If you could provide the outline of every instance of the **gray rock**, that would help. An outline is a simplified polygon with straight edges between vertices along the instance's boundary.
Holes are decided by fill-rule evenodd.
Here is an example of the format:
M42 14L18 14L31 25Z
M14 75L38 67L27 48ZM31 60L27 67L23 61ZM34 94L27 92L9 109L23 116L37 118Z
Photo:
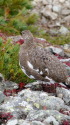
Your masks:
M25 120L26 121L22 122L21 125L31 125L30 122ZM20 125L20 124L19 124L19 125Z
M5 89L11 89L9 90L16 89L18 88L18 84L14 82L10 81L5 81Z
M48 4L45 8L48 10L52 11L52 5L50 4Z
M43 0L42 3L43 5L47 5L48 4L47 0Z
M62 114L55 110L34 110L30 112L28 113L30 114L28 114L26 119L29 120L33 121L36 120L40 121L44 121L44 118L49 118L47 117L52 116L57 120L55 121L61 122L62 120L66 120L66 119L70 120L70 117L66 115Z
M70 0L66 0L65 3L65 7L64 5L65 9L67 7L69 10L70 8Z
M43 9L41 12L45 17L53 20L57 19L57 16L59 16L55 13L46 9Z
M42 17L41 22L43 25L47 24L47 20L43 15Z
M50 31L49 31L51 35L57 35L58 33L58 31L56 30L50 29Z
M48 25L53 25L53 27L56 27L52 24L54 23L52 22L57 20L58 21L66 27L68 27L70 24L70 16L69 18L70 14L70 0L34 0L35 4L34 2L35 6L34 9L31 11L33 11L39 15L41 20L43 15L46 19L46 20L43 19L42 21L43 23L41 24L44 24L45 21L45 24L44 26L49 27L48 32L49 30L49 33L52 28ZM62 31L62 34L66 35L68 31L65 31L65 29L63 33ZM56 35L60 33L60 32L55 33L53 32L54 35ZM58 31L58 28L57 29Z
M8 121L6 125L17 125L18 124L18 120L16 119L12 119Z
M66 66L67 71L69 76L70 76L70 67L68 66Z
M0 93L0 102L1 104L4 100L5 98L5 96L1 90Z
M64 88L59 88L59 86L56 90L57 96L59 95L57 94L62 94L63 99L66 104L69 105L70 105L70 91Z
M69 49L70 51L70 44L64 44L64 47L62 47L66 50L68 50Z
M70 23L70 15L64 17L64 21L66 21Z
M4 80L4 78L2 74L0 72L0 82L3 82Z
M38 121L32 121L31 125L44 125L42 122Z
M60 3L64 3L66 1L64 0L59 0Z
M59 13L61 10L61 5L54 5L53 7L53 11Z
M69 33L69 31L66 27L62 26L61 27L59 30L59 33L65 35Z
M59 122L57 121L56 120L53 116L51 116L47 117L44 121L44 124L47 125L47 123L51 124L52 123L54 125L59 125Z
M62 100L59 98L52 96L47 96L49 95L45 92L37 91L25 90L24 90L18 94L21 96L24 95L24 100L27 100L29 104L30 103L35 107L33 108L40 109L45 106L49 109L60 110L61 106L62 108L64 104L63 100ZM54 105L55 104L57 105Z
M28 100L26 101L22 98L19 96L14 96L16 97L11 96L5 100L5 102L1 105L1 109L2 108L11 112L15 111L18 112L19 112L19 110L25 112L26 113L30 111L30 110L34 110L33 109L32 105L28 103ZM18 118L18 113L17 116ZM21 110L21 109L22 109L23 110ZM21 112L21 114L22 114L22 113Z
M44 0L47 1L47 4L52 4L52 0Z
M42 90L42 86L38 81L36 82L30 83L25 86L26 88L30 88L32 90L37 90L41 91Z
M49 46L48 49L52 49L50 50L56 54L60 54L58 55L64 56L64 50L62 48L58 48L53 46Z
M70 13L70 9L62 9L62 15L69 15Z
M48 96L50 97L44 98L44 100L43 102L41 98L40 103L41 106L46 106L48 109L59 110L63 107L64 103L62 99L57 98L53 96ZM55 103L55 107L54 105Z
M65 44L63 47L65 55L65 56L70 57L70 44Z

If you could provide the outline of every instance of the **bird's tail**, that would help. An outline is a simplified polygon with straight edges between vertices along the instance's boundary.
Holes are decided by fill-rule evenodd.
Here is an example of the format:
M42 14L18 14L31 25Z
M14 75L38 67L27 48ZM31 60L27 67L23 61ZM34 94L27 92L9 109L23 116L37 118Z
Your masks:
M65 82L68 87L70 88L70 78L69 76L66 80L66 82Z

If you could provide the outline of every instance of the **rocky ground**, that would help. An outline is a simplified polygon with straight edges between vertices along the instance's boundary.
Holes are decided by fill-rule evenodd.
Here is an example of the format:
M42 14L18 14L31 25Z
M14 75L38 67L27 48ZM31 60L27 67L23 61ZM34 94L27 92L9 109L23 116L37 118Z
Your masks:
M66 34L70 32L70 28L69 30L70 24L70 0L33 0L32 4L34 5L33 10L32 9L31 13L35 13L39 15L40 17L40 24L44 26L42 27L45 27L46 31L52 34Z
M70 88L66 87L65 85L61 83L57 83L51 84L52 83L46 84L48 83L42 83L39 81L31 83L30 83L26 85L23 83L19 83L18 85L15 83L11 81L5 81L1 73L0 76L0 124L3 125L70 125ZM69 44L65 44L65 45L60 47L56 46L53 46L48 43L46 43L46 49L48 49L48 51L53 50L50 52L54 52L55 56L61 60L65 65L68 71L69 77L70 75L70 46ZM15 42L15 37L14 39L15 43L18 39L19 40L21 36L19 36ZM44 39L36 39L39 40L46 42L45 41ZM39 42L38 40L37 42Z

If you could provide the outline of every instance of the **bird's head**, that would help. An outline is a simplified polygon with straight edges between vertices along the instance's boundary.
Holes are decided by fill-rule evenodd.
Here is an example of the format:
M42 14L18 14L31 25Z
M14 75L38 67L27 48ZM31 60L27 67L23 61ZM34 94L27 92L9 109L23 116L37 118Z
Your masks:
M30 42L31 41L32 42L33 41L33 37L32 33L28 30L24 30L26 31L22 31L21 33L24 40L24 42Z

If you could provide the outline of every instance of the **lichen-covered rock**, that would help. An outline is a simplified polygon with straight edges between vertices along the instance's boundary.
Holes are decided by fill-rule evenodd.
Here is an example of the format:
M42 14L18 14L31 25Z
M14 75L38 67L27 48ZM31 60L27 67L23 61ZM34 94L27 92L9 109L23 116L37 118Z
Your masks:
M9 120L6 125L14 125L18 124L18 120L16 119L11 119L13 120Z
M59 88L59 86L56 90L57 96L60 94L62 94L62 97L65 103L69 105L70 105L70 90L68 90L64 88Z
M4 100L5 98L5 96L1 90L0 93L0 102L1 104Z
M35 121L33 120L43 121L45 119L43 118L48 118L49 116L53 116L58 122L62 122L60 121L68 119L69 121L70 119L70 117L66 115L64 115L55 110L36 110L38 111L35 110L30 112L29 113L27 117L27 120L30 120Z
M57 121L56 120L53 116L49 116L51 117L47 117L44 121L44 124L46 125L47 123L51 124L52 123L54 125L59 125L59 122Z

